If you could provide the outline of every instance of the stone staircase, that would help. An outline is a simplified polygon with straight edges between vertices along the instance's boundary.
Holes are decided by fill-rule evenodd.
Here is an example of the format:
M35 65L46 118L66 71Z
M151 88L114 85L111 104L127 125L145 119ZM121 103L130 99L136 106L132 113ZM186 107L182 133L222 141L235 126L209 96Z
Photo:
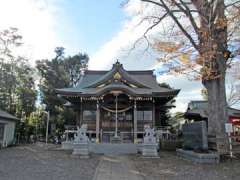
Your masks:
M121 143L119 144L103 143L98 144L94 143L90 143L89 145L89 149L91 153L99 154L112 155L135 154L138 152L139 146L139 145L131 143Z

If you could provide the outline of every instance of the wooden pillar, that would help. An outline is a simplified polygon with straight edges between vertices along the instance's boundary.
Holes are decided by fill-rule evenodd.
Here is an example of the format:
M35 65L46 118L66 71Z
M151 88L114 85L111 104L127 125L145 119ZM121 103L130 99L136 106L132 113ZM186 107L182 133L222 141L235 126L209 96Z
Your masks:
M79 125L81 128L81 126L83 122L83 111L82 98L81 98L80 102L80 106L79 119Z
M134 100L134 143L137 143L137 107L136 100Z
M76 108L75 110L76 116L76 126L80 126L80 109Z
M99 139L100 125L100 111L99 102L97 101L96 107L97 105L96 114L96 143L99 143Z
M155 128L156 124L155 113L155 102L153 98L152 103L152 128Z

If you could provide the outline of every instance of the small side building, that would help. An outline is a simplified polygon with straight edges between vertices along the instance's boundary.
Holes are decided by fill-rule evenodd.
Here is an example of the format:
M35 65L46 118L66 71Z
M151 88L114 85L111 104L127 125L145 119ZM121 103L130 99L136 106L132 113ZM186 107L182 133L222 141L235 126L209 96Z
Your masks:
M16 123L19 119L8 113L4 111L0 110L0 147L6 147L12 144L14 140L15 129Z
M184 117L189 120L200 121L204 120L204 121L208 122L208 102L206 101L190 101L188 105L187 111L185 112ZM229 107L228 108L228 113L229 119L227 120L232 123L234 127L234 131L240 133L240 110Z

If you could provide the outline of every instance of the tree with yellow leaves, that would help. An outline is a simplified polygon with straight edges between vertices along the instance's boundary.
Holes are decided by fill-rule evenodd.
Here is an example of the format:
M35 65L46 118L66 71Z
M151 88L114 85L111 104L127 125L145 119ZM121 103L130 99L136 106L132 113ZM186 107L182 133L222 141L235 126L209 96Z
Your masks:
M234 57L237 57L239 52L240 40L239 36L240 32L240 0L139 0L142 4L142 15L141 23L147 21L149 24L141 39L146 40L149 47L152 47L159 55L158 62L162 65L167 65L170 73L179 74L185 74L201 81L207 91L209 107L208 128L208 133L217 137L217 148L220 154L228 152L227 140L225 130L225 124L228 120L225 83L226 69L230 67ZM153 29L160 32L154 36L149 35Z

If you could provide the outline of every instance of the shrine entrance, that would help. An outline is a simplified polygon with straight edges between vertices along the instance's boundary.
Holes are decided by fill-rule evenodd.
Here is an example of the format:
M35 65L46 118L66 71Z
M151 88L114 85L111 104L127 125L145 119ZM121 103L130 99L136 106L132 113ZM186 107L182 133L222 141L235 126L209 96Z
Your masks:
M100 135L101 142L111 142L111 137L116 137L120 138L121 142L128 143L133 142L133 106L127 95L122 93L119 91L108 94L104 97L104 102L101 106Z

